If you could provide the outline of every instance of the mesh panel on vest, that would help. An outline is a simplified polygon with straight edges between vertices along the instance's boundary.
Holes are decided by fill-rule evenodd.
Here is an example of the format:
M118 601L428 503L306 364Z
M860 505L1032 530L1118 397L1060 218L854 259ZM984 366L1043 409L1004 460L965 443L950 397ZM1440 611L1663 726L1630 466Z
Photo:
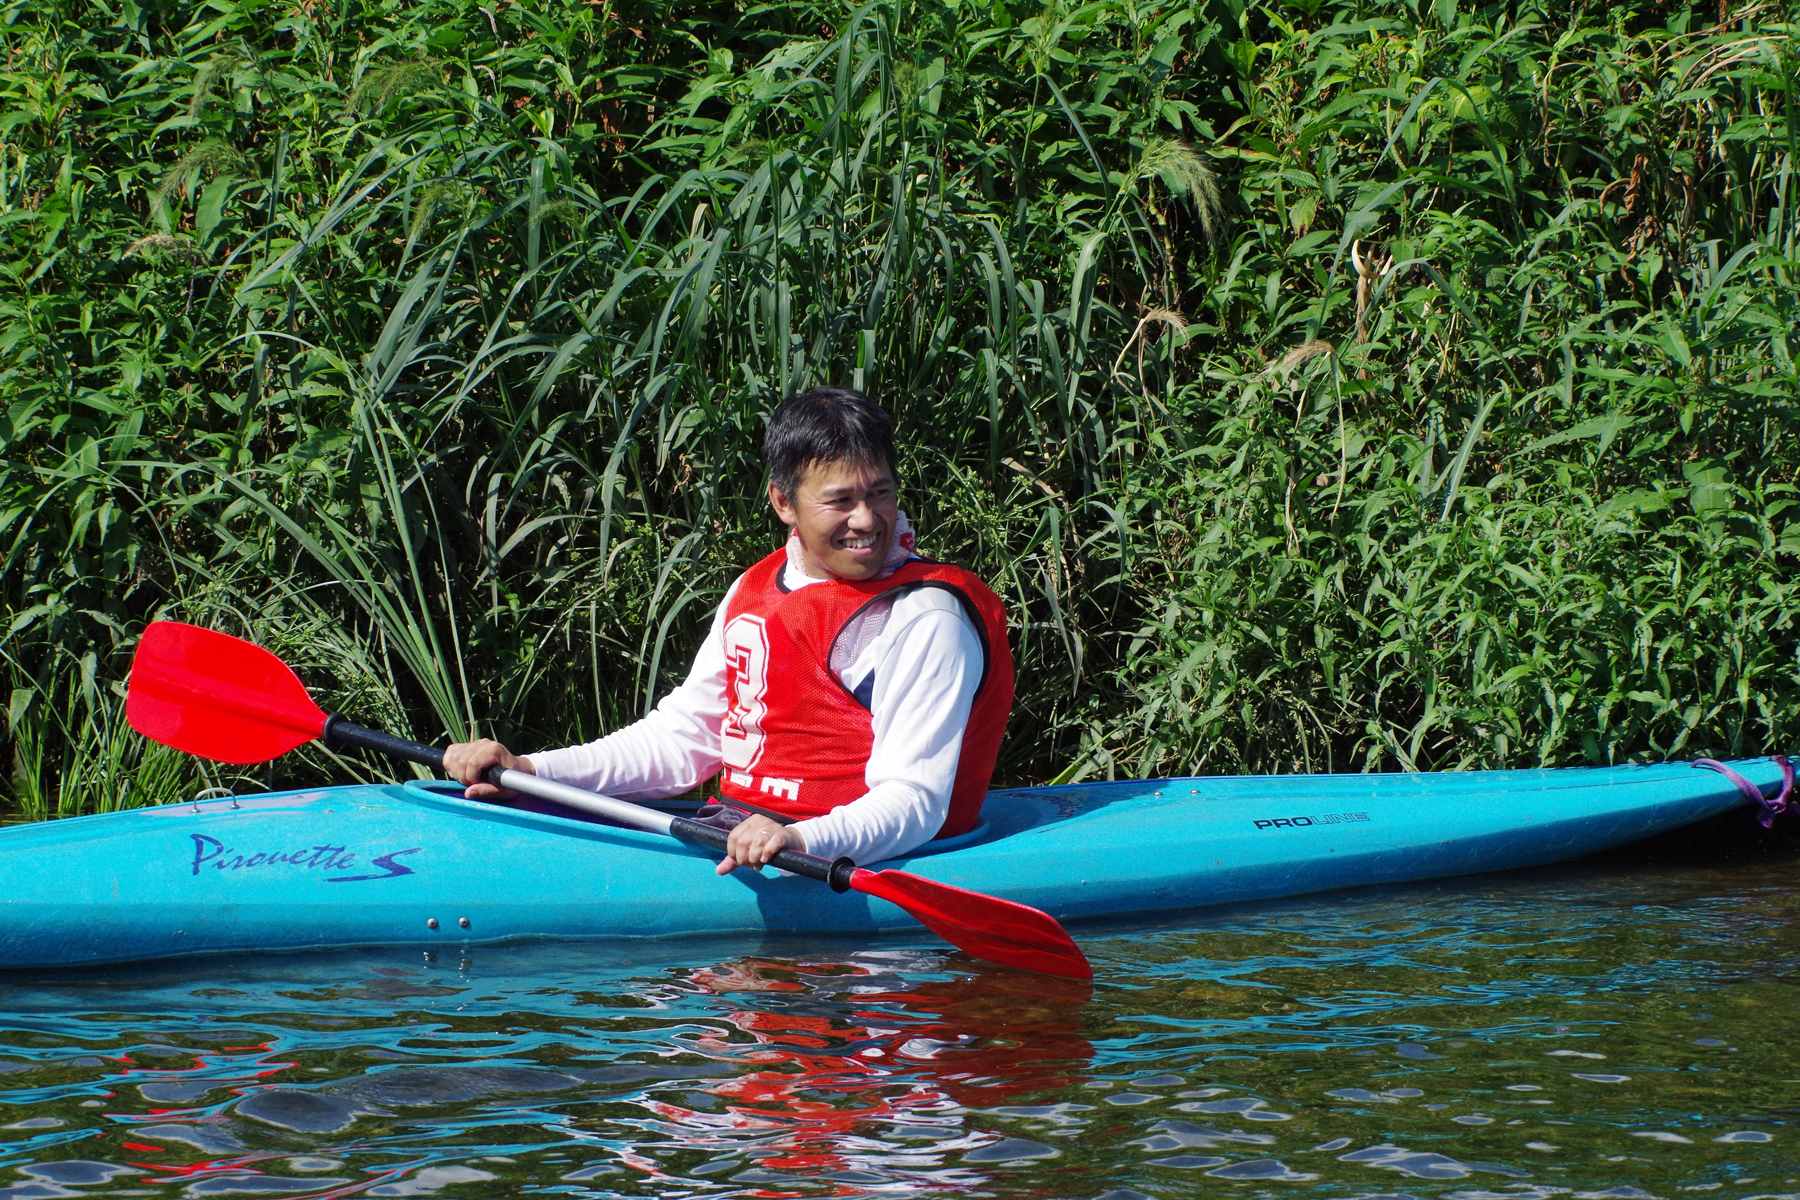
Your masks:
M863 611L846 623L833 642L829 658L829 665L832 672L840 678L861 658L864 653L884 632L890 618L894 599L893 595L884 595L872 603Z

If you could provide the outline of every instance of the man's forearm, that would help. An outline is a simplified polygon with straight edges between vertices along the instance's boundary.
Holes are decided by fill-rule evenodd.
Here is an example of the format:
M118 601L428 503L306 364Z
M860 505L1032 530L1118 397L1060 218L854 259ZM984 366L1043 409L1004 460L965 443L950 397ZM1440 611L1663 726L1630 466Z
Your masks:
M793 827L804 839L809 853L828 858L847 856L863 865L908 852L934 837L948 815L948 792L939 800L920 787L897 779L879 785L857 800L821 816L796 823Z
M594 742L527 755L536 774L585 789L622 798L660 798L682 794L717 772L718 765L716 738L710 747L701 741L684 737L657 721L654 715Z

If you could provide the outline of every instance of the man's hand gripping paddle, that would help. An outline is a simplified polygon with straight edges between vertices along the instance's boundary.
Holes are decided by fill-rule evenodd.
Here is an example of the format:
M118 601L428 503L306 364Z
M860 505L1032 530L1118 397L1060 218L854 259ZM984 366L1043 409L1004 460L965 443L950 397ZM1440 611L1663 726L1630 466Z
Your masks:
M317 707L294 672L271 652L235 637L194 626L167 621L150 624L140 640L129 679L126 712L131 726L149 738L203 758L237 764L266 762L316 738L332 746L370 749L442 771L443 751L354 724ZM783 849L770 865L827 883L837 891L855 890L894 903L948 942L980 958L1078 980L1092 978L1091 966L1060 925L1040 910L894 870L868 872L844 857L835 861ZM518 771L490 768L485 781L607 817L628 826L723 850L726 831Z

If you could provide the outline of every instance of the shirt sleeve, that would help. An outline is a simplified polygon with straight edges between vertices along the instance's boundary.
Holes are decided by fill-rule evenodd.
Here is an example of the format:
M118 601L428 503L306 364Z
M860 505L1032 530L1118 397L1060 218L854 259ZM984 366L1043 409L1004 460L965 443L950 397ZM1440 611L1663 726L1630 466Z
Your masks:
M726 609L738 585L735 581L716 611L706 638L699 649L685 680L641 720L604 737L582 745L539 752L527 756L537 775L620 799L658 799L683 794L718 772L721 760L721 725L726 711L723 630Z
M958 600L941 588L919 588L896 599L886 630L843 675L845 685L854 691L873 670L871 702L873 744L864 779L869 790L856 801L795 825L811 853L829 858L847 855L862 865L904 854L934 837L947 817L967 721L984 668L982 643Z

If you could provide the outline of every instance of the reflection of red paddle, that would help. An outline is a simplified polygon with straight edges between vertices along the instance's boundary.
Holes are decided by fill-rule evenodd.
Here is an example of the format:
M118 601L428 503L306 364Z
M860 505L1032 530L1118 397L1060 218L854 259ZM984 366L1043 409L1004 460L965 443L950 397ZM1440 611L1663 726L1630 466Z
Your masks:
M175 622L153 622L139 641L129 681L126 712L132 726L147 737L203 758L241 764L269 761L315 738L332 745L366 748L442 771L443 751L354 724L317 707L294 672L269 651L227 634ZM837 891L855 890L894 903L942 938L980 958L1050 974L1085 979L1093 974L1084 955L1055 920L1037 909L894 870L868 872L844 857L833 861L784 849L770 865L828 883ZM595 813L632 827L723 850L728 836L723 830L521 772L491 768L484 778L490 783Z
M1021 1095L1068 1089L1084 1078L1095 1050L1081 1033L1083 1012L1092 995L1091 981L1053 978L978 963L947 977L924 980L861 960L807 958L802 962L746 958L683 973L683 985L701 987L717 998L712 1010L758 1045L751 1052L727 1030L715 1030L688 1043L697 1052L746 1064L733 1078L699 1085L722 1101L732 1121L760 1129L757 1158L765 1170L820 1172L854 1167L872 1123L913 1124L931 1110L977 1110L1018 1103ZM666 1120L690 1121L694 1113L672 1098L646 1101L652 1112Z

